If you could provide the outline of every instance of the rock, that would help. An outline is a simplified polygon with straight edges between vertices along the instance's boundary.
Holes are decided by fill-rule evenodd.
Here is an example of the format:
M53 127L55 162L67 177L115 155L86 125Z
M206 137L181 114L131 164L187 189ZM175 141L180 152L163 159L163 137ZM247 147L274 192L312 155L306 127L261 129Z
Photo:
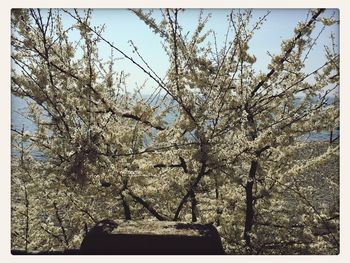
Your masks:
M197 224L176 222L158 221L128 221L118 224L110 220L103 220L96 224L88 233L81 244L80 253L85 254L94 255L98 254L103 255L216 255L224 253L219 235L215 227L211 224Z

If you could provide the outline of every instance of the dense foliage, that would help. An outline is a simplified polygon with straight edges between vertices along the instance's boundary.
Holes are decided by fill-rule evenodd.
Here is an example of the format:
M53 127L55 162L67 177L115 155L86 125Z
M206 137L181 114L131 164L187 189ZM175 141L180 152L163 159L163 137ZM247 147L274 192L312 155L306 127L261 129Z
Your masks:
M249 43L268 15L253 20L252 10L233 10L227 15L228 31L225 43L219 49L214 31L206 29L207 18L202 11L193 34L185 34L179 22L183 10L161 10L161 19L152 18L152 12L145 10L130 10L161 38L170 64L166 76L161 78L147 63L132 42L134 59L103 36L104 27L91 27L92 11L20 9L12 11L12 94L27 100L27 116L37 128L32 132L12 127L12 248L28 250L58 250L66 248L78 248L85 233L96 222L104 218L134 220L171 220L212 222L219 230L226 252L232 254L339 254L339 213L338 142L332 138L330 142L309 142L297 139L312 132L330 131L338 127L339 113L337 91L339 84L339 57L337 44L325 48L325 60L323 65L311 72L305 72L308 56L325 27L338 23L333 17L327 17L323 9L311 10L306 21L297 23L292 38L282 41L280 54L272 56L266 74L252 69L257 57L249 53ZM116 53L142 70L156 85L152 94L146 96L140 89L130 93L126 83L127 73L116 71ZM100 58L99 46L102 42L113 50L108 62ZM72 17L75 23L67 27L62 21L62 16ZM33 158L33 152L40 153L43 158ZM80 35L78 40L72 40L72 34Z

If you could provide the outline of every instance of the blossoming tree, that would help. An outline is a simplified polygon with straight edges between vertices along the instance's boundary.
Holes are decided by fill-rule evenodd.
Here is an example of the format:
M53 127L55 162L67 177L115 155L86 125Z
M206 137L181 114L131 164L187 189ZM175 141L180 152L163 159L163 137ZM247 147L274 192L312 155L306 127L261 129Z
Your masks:
M135 45L131 42L135 57L130 56L103 36L104 28L91 26L92 10L12 10L12 94L27 100L27 115L37 127L33 133L13 128L12 217L13 247L28 250L58 249L78 247L86 230L95 222L104 218L131 220L150 219L213 222L219 230L227 253L242 254L295 254L338 254L339 242L338 171L333 169L337 166L339 147L334 137L329 143L300 140L301 136L318 131L331 131L339 126L338 97L333 95L339 86L339 56L335 39L332 34L333 45L325 48L325 63L309 73L305 69L309 55L325 28L339 22L333 17L327 17L324 9L310 10L306 21L297 24L292 37L282 42L280 54L273 55L266 74L253 69L257 57L249 53L249 44L255 33L263 24L269 13L253 21L252 10L233 10L227 15L228 31L221 49L217 43L215 31L205 29L208 17L201 11L196 28L191 35L184 33L180 22L183 9L160 10L161 19L152 18L152 11L130 10L156 34L160 36L170 64L166 77L160 77L149 65ZM127 73L115 71L115 53L130 61L157 85L152 94L145 96L141 89L131 94L126 89ZM106 62L99 57L99 44L108 45L112 50L110 59ZM75 23L69 27L63 27L62 15L72 18ZM32 159L31 149L39 151L44 158ZM71 41L71 32L79 32L79 39Z

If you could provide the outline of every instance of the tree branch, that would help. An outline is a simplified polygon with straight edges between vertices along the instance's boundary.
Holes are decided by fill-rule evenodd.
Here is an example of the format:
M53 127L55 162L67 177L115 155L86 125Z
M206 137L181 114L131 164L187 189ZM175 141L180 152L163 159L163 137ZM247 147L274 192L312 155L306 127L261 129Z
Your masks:
M56 202L54 202L53 205L55 210L55 214L60 226L66 247L70 246L69 245L69 242L67 236L65 228L64 228L62 220L59 214L58 208Z
M144 200L140 197L136 195L129 189L128 194L132 197L135 202L139 203L146 209L154 216L159 220L162 221L166 221L167 219L168 218L158 213L148 202Z
M282 65L288 58L295 46L297 42L305 33L300 30L296 36L294 38L291 47L287 49L282 58L279 60L278 65ZM253 97L258 90L270 79L275 72L277 70L274 68L272 68L267 74L264 79L260 81L252 91L251 93L251 97ZM304 27L305 28L307 28L311 26L316 20L319 15L325 11L325 9L321 8L315 13L309 21Z

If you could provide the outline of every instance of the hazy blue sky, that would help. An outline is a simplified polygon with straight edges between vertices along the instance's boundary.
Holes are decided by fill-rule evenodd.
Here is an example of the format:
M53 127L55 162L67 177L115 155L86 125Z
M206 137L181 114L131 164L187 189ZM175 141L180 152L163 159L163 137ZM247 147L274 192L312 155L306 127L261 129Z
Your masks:
M132 40L137 47L139 52L160 77L164 77L168 68L169 62L161 43L161 38L153 33L150 28L129 10L123 9L94 9L92 16L92 26L105 25L104 37L120 49L142 64L136 55L132 53L132 49L128 41ZM271 9L266 21L260 30L256 31L255 35L249 44L250 49L250 53L255 55L257 60L254 66L256 71L267 71L267 66L270 60L267 50L272 54L279 54L281 42L293 36L293 31L298 21L306 21L308 9ZM314 48L309 57L309 61L306 66L305 71L309 72L315 69L324 63L324 45L330 45L330 35L332 31L338 40L339 34L339 25L336 24L330 27L327 27L320 37L318 43ZM228 9L204 9L204 15L211 13L211 17L205 29L212 29L216 32L218 45L223 44L225 34L227 30L228 22L227 17L230 12ZM127 79L128 89L132 90L136 87L135 83L142 84L147 77L142 71L126 59L118 61L115 66L115 70L119 71L123 70L131 76ZM181 12L178 20L185 32L192 31L197 23L199 14L199 9L188 9L182 13ZM110 55L111 49L108 45L101 43L99 47L99 53L102 58L107 59ZM62 17L65 29L72 26L76 21L67 14L62 11ZM252 23L261 16L266 15L267 9L253 9L253 16ZM322 15L329 16L335 13L335 18L339 20L339 14L337 9L329 9ZM151 92L152 88L157 85L150 79L148 80L146 93ZM70 34L71 40L78 40L80 34L76 31ZM161 15L159 10L153 10L153 17L159 20ZM318 26L315 31L315 35L320 31L321 27ZM114 52L116 57L120 57L120 53ZM44 15L46 10L41 10ZM208 40L213 40L211 35ZM78 49L77 54L81 54Z
M131 49L128 40L132 40L137 47L139 51L149 64L160 76L164 76L169 62L167 57L161 46L161 39L152 32L141 20L128 10L122 9L94 9L92 21L93 25L106 24L105 38L114 43L117 47L136 58ZM304 9L272 9L265 23L259 31L257 31L250 43L250 52L258 58L255 64L255 69L265 71L267 65L270 61L267 51L273 54L278 54L280 50L280 45L282 40L289 38L293 35L293 30L298 21L306 19L308 10ZM327 28L322 34L318 42L311 54L305 71L311 71L324 63L324 45L330 45L330 35L331 31L339 38L338 25L334 25ZM207 25L208 29L213 29L217 33L219 45L222 42L227 29L227 16L230 11L226 9L207 9L204 13L211 13L212 16ZM128 82L131 88L135 87L134 83L143 81L146 77L142 72L125 60L117 62L116 69L123 69L131 74L131 76ZM179 22L183 27L185 32L194 28L198 18L199 9L187 9L179 18ZM99 53L104 57L110 56L110 47L102 45ZM264 15L268 10L264 9L253 9L253 16L257 18ZM339 18L338 10L334 9L326 11L325 15L332 15L335 11L335 18ZM160 12L154 9L154 18L160 18ZM65 18L64 22L68 25L74 21L70 18ZM154 85L151 80L148 83L150 87ZM321 27L317 27L315 32L318 33Z
M115 44L119 48L137 60L130 47L128 40L132 40L138 48L139 51L149 64L161 77L165 75L169 63L166 55L161 46L161 39L157 36L140 20L132 13L128 10L122 9L97 9L93 11L92 21L93 25L106 25L106 29L104 33L104 37ZM293 30L298 21L306 19L307 14L307 10L303 9L272 9L265 23L259 31L257 31L250 43L250 52L257 57L257 61L254 66L256 70L266 71L266 67L270 60L267 51L273 54L279 54L281 41L284 39L290 38L293 34ZM338 25L334 25L325 30L319 39L319 43L314 49L311 54L309 62L306 67L306 71L311 71L324 63L324 45L328 45L331 43L329 38L332 30L336 37L339 37ZM213 14L207 25L207 29L212 28L217 34L218 45L222 42L227 29L227 16L230 10L224 9L204 10ZM141 83L148 77L141 71L126 60L121 60L116 63L115 68L117 71L123 70L129 73L128 86L131 91L135 87L135 82ZM194 28L198 18L199 9L189 9L180 16L179 21L186 31ZM29 122L16 115L16 110L20 110L24 105L22 99L17 99L12 96L12 124L19 123L21 128L23 123ZM99 51L100 55L104 58L108 58L110 54L111 50L109 46L101 44ZM66 14L62 13L62 17L66 28L76 22ZM253 14L256 18L265 14L268 11L264 9L254 9ZM157 85L150 79L147 84L148 86L146 93L151 92L151 89ZM328 10L325 15L330 15L336 12L336 19L339 17L338 10ZM72 40L77 40L79 36L78 32L72 35ZM160 12L155 10L154 14L156 18L160 18ZM317 28L316 33L317 34L321 28ZM120 56L115 52L116 57Z

